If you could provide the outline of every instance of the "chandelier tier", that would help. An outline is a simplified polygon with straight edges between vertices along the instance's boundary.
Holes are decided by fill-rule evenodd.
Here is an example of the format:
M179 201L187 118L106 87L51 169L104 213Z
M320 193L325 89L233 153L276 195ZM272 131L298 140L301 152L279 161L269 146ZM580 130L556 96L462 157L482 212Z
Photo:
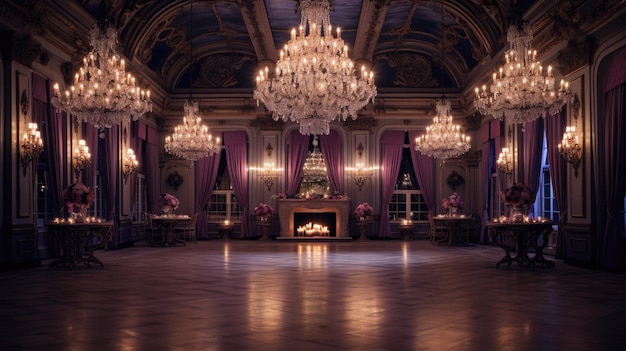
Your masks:
M302 182L306 184L318 184L322 183L324 184L328 182L327 167L323 155L320 150L318 146L319 143L315 135L313 142L313 150L309 152L304 162L303 169Z
M532 29L526 22L520 30L515 26L510 26L507 34L507 38L510 48L505 55L506 63L497 71L493 73L492 81L488 89L486 84L481 89L477 87L474 103L479 112L497 118L505 118L510 120L514 123L522 124L549 115L553 115L559 112L565 103L570 102L573 96L570 90L568 82L561 80L559 89L555 91L555 79L550 65L545 72L540 62L536 60L537 51L532 49L531 43L533 38Z
M460 126L453 123L450 113L451 107L450 101L442 98L437 101L436 106L437 114L433 119L433 125L427 126L426 133L416 138L415 142L416 144L415 149L426 155L436 158L445 159L455 157L467 152L470 148L470 137L460 132Z
M316 134L330 134L329 123L340 116L344 121L349 117L356 120L357 114L368 102L373 100L377 93L372 72L368 72L363 65L358 76L355 72L354 64L348 56L348 49L341 37L341 29L336 29L336 37L333 36L330 21L331 6L329 0L300 0L299 5L301 13L301 23L298 31L292 29L291 38L280 53L274 74L270 75L269 68L261 69L256 79L257 84L254 93L254 99L263 103L271 113L274 120L292 121L300 124L300 133L305 135Z
M175 127L175 131L172 135L165 138L165 149L167 153L186 159L193 162L205 157L211 156L220 151L221 147L221 141L219 137L215 138L208 132L208 127L202 124L199 116L199 105L197 101L187 100L184 105L185 116L183 118L183 123Z
M140 116L153 110L149 90L144 90L137 86L135 77L126 72L125 63L116 52L115 47L117 40L117 32L112 26L102 30L96 25L90 33L92 51L83 60L83 65L75 76L73 85L66 92L61 93L58 83L54 84L54 95L52 101L55 106L77 117L79 121L89 122L101 130L119 124L123 121L137 120Z

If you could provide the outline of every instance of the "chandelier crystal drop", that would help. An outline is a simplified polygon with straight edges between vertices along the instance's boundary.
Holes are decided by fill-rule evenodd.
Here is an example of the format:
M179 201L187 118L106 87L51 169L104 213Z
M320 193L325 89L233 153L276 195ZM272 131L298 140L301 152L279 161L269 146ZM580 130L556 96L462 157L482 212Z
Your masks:
M460 132L460 126L453 123L450 113L451 107L450 101L442 98L437 101L436 106L437 114L433 119L433 125L427 126L426 133L416 138L415 142L416 144L415 149L426 155L436 158L445 159L455 157L467 152L470 148L470 137Z
M329 123L340 116L344 121L349 117L356 119L358 111L376 96L377 92L372 72L367 71L363 65L358 76L355 72L354 64L348 55L348 49L341 37L341 29L336 29L336 37L333 36L330 21L330 4L328 0L300 0L299 5L301 13L301 23L298 31L292 29L291 38L280 53L274 74L270 74L269 68L261 69L257 77L254 98L263 103L271 113L274 120L292 121L300 124L300 133L307 135L326 135L330 133Z
M570 90L569 83L561 80L559 89L555 91L555 79L550 65L545 72L540 62L536 60L537 51L532 49L531 43L533 38L532 30L529 24L525 23L521 30L514 26L510 26L507 35L510 48L505 56L506 64L493 74L490 86L483 85L481 89L477 87L474 103L479 112L494 118L508 119L514 123L520 124L558 113L566 102L572 102L573 96Z
M307 184L326 183L328 182L327 169L323 156L318 146L317 136L315 136L313 142L313 150L309 152L305 160L303 168L302 182Z
M149 90L144 90L137 86L135 77L126 72L125 63L116 52L115 48L117 41L117 32L112 26L102 30L96 25L90 33L92 51L83 60L83 65L75 75L73 84L69 89L62 93L58 83L54 84L54 95L52 99L53 105L75 116L80 121L89 122L99 129L110 128L124 121L136 120L145 113L152 111L152 104Z
M202 124L199 116L199 105L197 101L187 100L184 106L185 115L183 118L183 123L175 127L175 131L172 135L165 138L165 149L167 153L193 162L205 157L211 156L220 151L221 147L221 141L219 137L215 138L208 132L208 127Z

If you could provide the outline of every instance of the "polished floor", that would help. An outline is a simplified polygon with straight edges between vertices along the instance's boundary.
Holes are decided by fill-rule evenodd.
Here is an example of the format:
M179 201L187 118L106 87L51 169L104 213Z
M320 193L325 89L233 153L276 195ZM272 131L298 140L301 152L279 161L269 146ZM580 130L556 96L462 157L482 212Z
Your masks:
M73 270L49 267L49 259L37 268L0 273L0 350L234 350L298 350L359 350L626 350L626 275L578 268L555 260L554 268L494 267L503 254L502 249L483 245L459 247L432 246L427 241L283 242L271 241L211 240L181 247L150 247L140 244L128 249L96 252L96 256L105 263L104 269L79 267Z

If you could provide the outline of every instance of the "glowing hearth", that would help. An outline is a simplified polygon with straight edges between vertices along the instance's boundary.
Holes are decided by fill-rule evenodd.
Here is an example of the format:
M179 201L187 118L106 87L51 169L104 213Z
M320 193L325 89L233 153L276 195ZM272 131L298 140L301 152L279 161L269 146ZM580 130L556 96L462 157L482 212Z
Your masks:
M330 231L328 227L320 224L314 224L311 222L297 228L297 236L329 236Z

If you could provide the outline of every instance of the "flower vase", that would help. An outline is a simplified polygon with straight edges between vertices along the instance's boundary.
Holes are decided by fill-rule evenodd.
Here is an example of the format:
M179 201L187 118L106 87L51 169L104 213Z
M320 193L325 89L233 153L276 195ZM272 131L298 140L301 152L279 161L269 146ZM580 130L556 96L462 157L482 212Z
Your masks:
M449 214L451 217L456 216L458 209L458 207L450 206L449 209Z
M83 205L76 205L77 209L78 210L72 213L73 217L76 223L83 223L86 221L87 215L87 207Z
M169 206L166 206L162 207L162 212L163 216L168 217L170 216L171 208Z
M512 206L511 209L510 214L510 218L511 222L519 223L524 221L524 212L522 207L520 206Z

